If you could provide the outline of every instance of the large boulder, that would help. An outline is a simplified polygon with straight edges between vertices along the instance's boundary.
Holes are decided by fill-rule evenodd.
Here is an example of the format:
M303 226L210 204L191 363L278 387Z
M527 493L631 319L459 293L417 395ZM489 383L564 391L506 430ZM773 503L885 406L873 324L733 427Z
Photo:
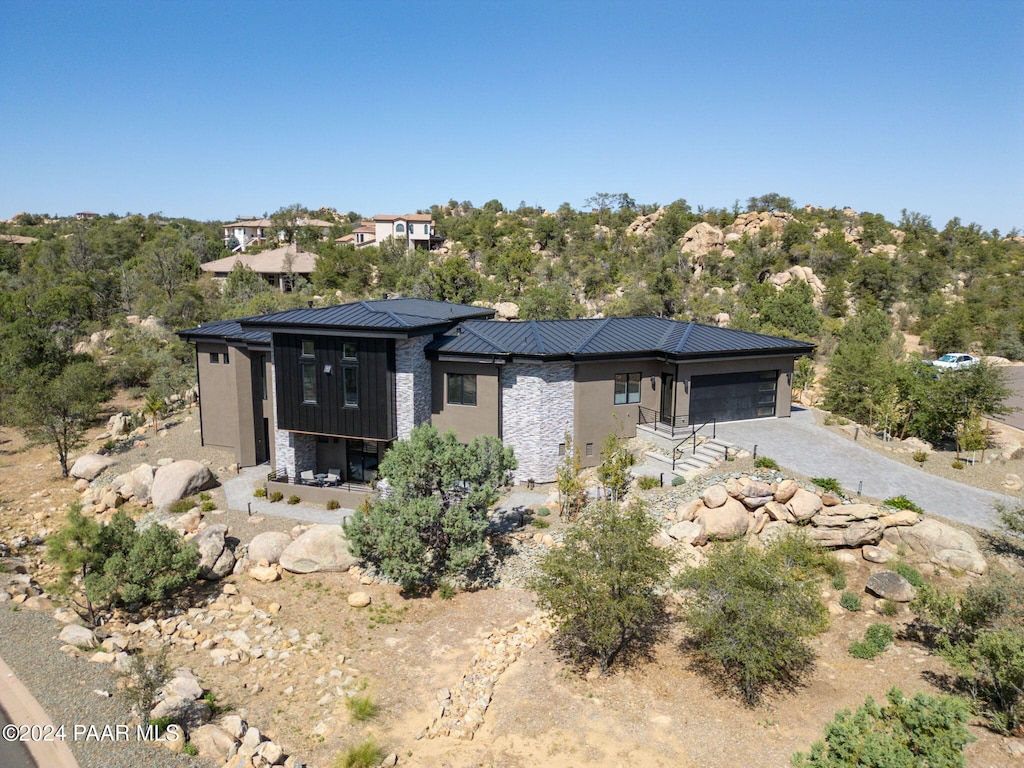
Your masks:
M154 507L160 508L186 497L207 489L215 485L215 479L209 468L194 460L183 460L172 462L157 469L152 482L151 497Z
M820 497L800 487L786 504L787 507L797 520L807 520L811 518L821 510L823 505Z
M197 748L199 757L210 759L220 764L227 760L236 744L235 738L222 727L212 724L204 724L189 734L190 742Z
M134 469L130 474L130 485L136 501L141 504L146 504L150 502L151 498L152 487L155 475L155 468L148 464L144 463Z
M63 643L87 648L92 648L97 645L96 638L92 630L77 624L68 624L59 632L59 638Z
M92 453L94 454L85 454L77 458L68 473L71 477L83 479L89 481L93 480L106 469L118 463L117 461L107 456Z
M859 503L855 504L824 506L820 512L812 518L812 523L816 525L836 526L864 520L879 518L880 510L869 504Z
M807 531L808 538L821 546L833 548L842 547L860 547L866 544L876 544L882 539L885 528L879 520L871 519L849 523L845 522L835 526L823 525L818 522L828 517L821 515L815 518L815 523Z
M294 573L308 573L320 571L346 571L358 561L348 552L348 542L340 525L318 524L311 527L287 546L281 554L279 562L287 570Z
M901 575L892 571L882 571L871 575L867 581L865 589L870 593L881 598L903 603L909 602L916 597L916 589Z
M729 498L729 494L723 485L716 484L705 489L702 495L702 499L705 506L709 509L717 508L723 506Z
M199 564L199 576L204 579L211 580L217 580L224 577L232 572L235 562L234 554L226 545L225 537L228 529L226 525L219 524L209 526L196 534L192 541L198 548L200 557Z
M259 534L253 538L248 547L248 558L257 564L261 559L272 565L278 563L284 550L292 543L292 539L287 533L275 531L267 531Z
M795 480L789 479L785 479L778 483L774 492L774 498L776 502L783 504L789 501L800 488L799 484Z
M730 497L722 506L716 508L704 510L697 518L697 522L702 523L708 538L716 540L732 540L745 536L752 524L752 518L742 503Z
M885 540L894 546L904 545L914 552L928 557L933 563L950 569L964 571L981 575L987 570L987 564L973 538L968 533L931 519L926 519L915 525L890 527L885 530Z
M675 540L684 542L688 544L699 546L706 543L706 533L703 527L700 523L693 521L681 521L671 526L667 532L670 537Z
M766 523L758 535L760 542L765 545L769 545L791 534L794 529L788 522L780 520L774 520Z

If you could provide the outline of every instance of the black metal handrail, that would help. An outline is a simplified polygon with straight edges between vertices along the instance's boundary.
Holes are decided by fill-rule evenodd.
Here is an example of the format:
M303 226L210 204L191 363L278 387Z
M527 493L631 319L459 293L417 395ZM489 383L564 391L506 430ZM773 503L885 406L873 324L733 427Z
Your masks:
M710 424L712 427L712 434L711 439L715 439L717 431L717 423L716 419L712 419L698 426L693 426L689 435L673 447L671 456L672 464L672 470L675 471L677 461L681 456L680 448L688 442L692 442L692 446L691 455L695 455L698 444L697 438L700 434L702 430Z
M282 470L280 471L271 471L267 476L267 481L295 485L311 487L318 487L330 489L345 490L354 492L365 493L372 491L372 485L361 483L342 482L327 484L328 483L321 484L315 481L311 483L303 480L299 477L289 477L286 471Z
M671 416L655 410L641 406L639 406L639 412L638 423L642 425L651 425L657 431L661 428L667 428L670 433L674 435L676 430L690 426L689 422L688 415L681 415Z

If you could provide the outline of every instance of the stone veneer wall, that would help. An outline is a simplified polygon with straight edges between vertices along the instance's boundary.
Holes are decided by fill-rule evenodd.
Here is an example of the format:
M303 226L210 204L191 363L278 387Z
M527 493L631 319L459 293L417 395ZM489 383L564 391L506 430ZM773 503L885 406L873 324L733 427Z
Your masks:
M431 365L424 352L424 347L432 340L430 336L395 340L397 437L406 440L414 427L422 423L430 421L431 411Z
M503 366L501 375L503 428L503 442L513 448L519 465L514 477L517 483L532 479L538 482L550 482L555 480L559 462L558 447L564 440L565 432L573 433L574 365L570 363L529 363L513 362Z
M276 375L270 375L270 394L274 425L273 436L275 447L275 471L280 472L286 472L290 481L294 478L303 470L316 470L316 436L291 432L278 428L278 414L276 404ZM275 371L273 356L273 351L271 351L271 370Z

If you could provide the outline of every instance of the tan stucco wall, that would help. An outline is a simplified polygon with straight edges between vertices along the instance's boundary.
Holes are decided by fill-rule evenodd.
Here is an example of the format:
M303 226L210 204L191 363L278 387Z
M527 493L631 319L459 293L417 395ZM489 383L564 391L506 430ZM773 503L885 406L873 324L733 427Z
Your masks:
M573 439L580 452L584 466L594 466L600 463L600 448L607 435L617 429L625 437L635 437L640 405L655 411L660 410L661 387L661 373L674 373L674 366L668 366L656 360L640 360L636 361L614 361L576 364L575 369L574 396L575 402ZM641 372L640 403L614 404L614 378L616 374L624 374ZM593 443L593 455L588 457L586 453L587 443ZM651 376L655 380L652 387Z
M238 456L240 441L238 415L238 393L236 373L240 361L235 359L236 350L230 348L224 343L197 342L198 376L200 391L200 405L202 413L202 435L204 444L233 449ZM210 363L210 353L217 353L222 361L218 364ZM225 365L222 358L225 352L229 352L229 363Z
M461 442L467 442L477 435L501 436L499 420L499 388L498 365L485 364L437 361L432 364L431 383L432 398L431 422L441 433L452 428ZM477 374L477 406L454 405L447 403L446 373Z

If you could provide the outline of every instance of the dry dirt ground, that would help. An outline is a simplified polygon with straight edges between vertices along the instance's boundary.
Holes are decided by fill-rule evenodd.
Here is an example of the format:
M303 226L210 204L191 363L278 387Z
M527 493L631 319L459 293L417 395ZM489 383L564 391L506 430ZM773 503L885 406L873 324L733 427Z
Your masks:
M192 667L217 697L273 739L314 766L326 767L341 750L371 735L399 756L399 765L438 768L560 768L567 765L681 767L786 766L791 754L816 740L837 709L858 707L868 694L880 701L892 685L909 692L936 692L931 675L948 672L943 662L915 643L902 639L873 662L851 658L846 650L870 622L886 620L870 611L849 613L837 608L838 592L825 589L834 615L829 631L814 641L818 661L799 687L774 696L758 709L747 708L716 688L716 680L700 674L680 651L681 628L674 624L653 648L650 660L600 676L576 674L561 663L550 639L524 652L499 678L483 723L472 740L416 738L434 716L437 690L457 686L483 636L535 613L534 596L523 590L498 589L459 594L449 601L434 597L405 599L393 585L363 585L351 574L286 575L282 581L262 585L243 575L224 580L257 606L282 605L274 625L322 635L316 651L295 654L288 665L213 665L208 652L175 652L173 661ZM76 496L46 449L25 448L16 433L0 430L0 540L59 527L63 514L60 505ZM155 455L202 458L193 418L152 439L150 448L120 456L125 469ZM331 690L331 669L354 680L382 709L369 724L352 722L337 696L320 704L324 690ZM975 724L971 730L978 740L967 748L969 766L986 767L1024 765L1010 756L1006 740ZM226 512L215 521L231 525L231 534L246 542L258 530L291 528L292 521L270 518L253 525L238 513ZM848 568L849 589L860 592L868 575L867 563ZM349 607L345 597L357 589L371 593L373 606L362 610ZM211 455L215 468L224 454ZM906 622L906 614L888 621Z

